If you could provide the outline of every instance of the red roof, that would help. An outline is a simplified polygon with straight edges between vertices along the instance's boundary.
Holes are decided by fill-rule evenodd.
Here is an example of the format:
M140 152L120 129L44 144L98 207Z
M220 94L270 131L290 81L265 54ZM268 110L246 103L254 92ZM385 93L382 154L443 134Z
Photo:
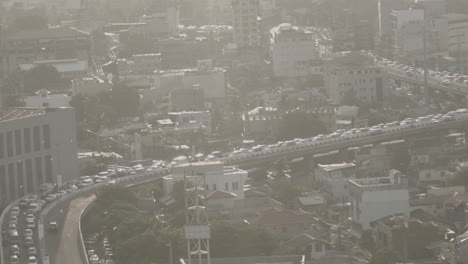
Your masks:
M215 191L211 193L207 196L207 199L221 199L234 198L238 195L236 195L232 193L220 191Z
M25 40L46 39L56 39L63 38L80 37L88 36L89 34L79 30L67 27L55 27L53 28L48 28L33 30L26 30L20 31L12 34L7 38L10 40Z
M314 217L297 211L288 210L284 209L274 208L259 213L259 215L250 222L254 224L265 225L279 225L299 223L310 223L315 221Z

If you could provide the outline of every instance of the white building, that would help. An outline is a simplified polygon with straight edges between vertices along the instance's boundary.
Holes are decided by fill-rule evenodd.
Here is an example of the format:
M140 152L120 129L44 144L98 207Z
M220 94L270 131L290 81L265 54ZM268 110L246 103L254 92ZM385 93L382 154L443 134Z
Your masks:
M311 71L306 65L313 66L310 62L318 58L315 47L315 40L314 33L298 27L295 27L288 23L284 23L270 30L270 50L273 67L273 72L276 77L300 77L309 75Z
M66 94L50 94L50 92L46 90L40 90L38 91L37 91L35 96L28 96L24 98L25 103L27 108L28 107L36 108L47 107L51 108L66 107L70 107L70 105L71 97Z
M175 125L175 127L184 128L193 127L197 127L204 126L209 137L212 132L211 120L211 116L209 111L184 111L182 112L168 112L169 117Z
M371 222L389 215L396 214L402 214L409 217L410 208L409 201L409 194L406 177L397 171L391 171L389 177L354 179L349 179L349 185L351 208L351 217L352 221L351 230L356 236L360 236L363 231L369 229Z
M342 163L340 164L329 164L325 165L319 164L315 171L315 177L316 181L320 184L322 190L328 194L330 198L339 203L343 202L348 201L349 192L348 189L348 180L354 178L355 178L355 164L351 163Z
M77 154L77 148L75 114L73 108L5 108L0 111L0 204L5 204L26 194L38 191L38 187L44 183L56 183L60 184L75 179L79 176Z
M257 0L232 0L233 15L234 39L238 49L246 47L256 47L260 46L260 32L258 19L259 13Z
M167 195L173 191L174 182L183 181L185 176L186 178L195 183L199 182L193 178L197 175L199 177L205 177L204 181L205 185L204 188L209 193L216 191L219 191L231 193L235 195L235 200L244 200L244 185L247 179L248 174L246 171L232 167L224 166L223 162L215 161L210 162L201 162L184 164L173 167L171 175L164 177L164 193Z
M203 91L205 99L218 101L224 99L226 95L226 76L225 78L226 70L212 66L212 60L201 60L197 62L198 66L194 69L184 69L160 71L154 71L154 84L156 88L167 89L191 89L195 86L200 87Z
M336 58L328 62L325 73L325 83L328 95L331 101L336 104L341 104L347 96L351 96L360 101L367 103L383 103L388 99L390 91L389 81L382 67L375 65L372 59L363 53L357 52L349 52L344 55Z

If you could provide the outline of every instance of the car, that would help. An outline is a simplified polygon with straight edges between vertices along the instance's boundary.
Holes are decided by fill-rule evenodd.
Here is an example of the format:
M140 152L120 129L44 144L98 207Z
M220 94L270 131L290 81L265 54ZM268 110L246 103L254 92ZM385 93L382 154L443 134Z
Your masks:
M45 201L49 203L55 200L57 197L55 194L50 194L46 196Z
M28 248L33 246L34 245L34 241L32 237L26 237L24 240L24 246Z
M30 222L26 224L26 228L29 229L35 229L36 227L36 223L34 222Z
M29 256L27 262L27 264L37 264L38 262L37 263L37 258L34 256Z
M50 222L48 228L49 231L56 231L58 230L58 226L57 222Z
M37 251L35 247L29 247L27 251L27 255L30 256L35 256L37 255Z
M33 230L31 229L25 229L24 232L24 237L32 237L33 235Z
M10 248L10 254L13 255L18 255L20 254L20 250L18 245L14 244L16 245L11 245Z
M19 264L19 259L18 255L11 255L10 258L10 264Z

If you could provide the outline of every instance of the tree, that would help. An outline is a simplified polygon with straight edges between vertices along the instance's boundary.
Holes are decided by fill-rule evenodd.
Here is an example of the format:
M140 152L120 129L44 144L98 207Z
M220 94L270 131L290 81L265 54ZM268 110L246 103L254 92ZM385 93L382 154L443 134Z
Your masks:
M291 208L293 207L294 201L295 199L301 195L301 190L300 190L293 184L289 181L279 181L272 184L273 194L273 198L283 203L286 207Z
M228 222L216 222L211 227L211 236L210 243L211 245L212 257L234 257L257 256L266 256L271 255L273 251L276 247L276 243L273 237L266 230L259 226L242 224L235 224Z
M283 140L288 140L296 138L305 138L317 135L317 134L326 133L326 129L322 121L318 119L318 117L312 114L302 111L291 111L283 115L282 122L280 128L280 138Z
M23 78L24 91L26 94L33 95L37 91L42 89L46 89L48 90L59 83L61 79L60 75L55 67L50 65L42 64L29 70L24 73Z
M466 169L465 169L457 172L452 184L456 186L468 186L468 170Z
M124 83L120 83L113 88L110 94L111 101L111 105L117 113L119 117L134 117L138 115L140 97L139 93L137 89L130 88L126 85Z
M399 261L400 258L396 252L385 249L382 249L373 254L371 259L370 264L394 264Z
M121 185L115 184L114 185L110 185L106 187L98 194L96 202L96 207L104 209L106 208L110 208L112 204L117 203L125 203L133 205L136 205L137 199L134 193L127 187Z

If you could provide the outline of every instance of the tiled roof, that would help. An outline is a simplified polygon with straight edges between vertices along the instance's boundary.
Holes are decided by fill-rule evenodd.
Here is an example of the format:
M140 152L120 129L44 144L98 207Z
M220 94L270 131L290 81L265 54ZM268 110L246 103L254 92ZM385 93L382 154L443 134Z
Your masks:
M13 34L8 37L9 40L25 40L46 39L54 39L74 37L87 36L90 34L71 28L67 27L56 27L54 28L48 28L33 30L25 30L17 32Z
M5 109L0 109L0 122L7 121L24 118L41 115L45 114L46 110L42 108L3 108Z
M312 216L296 211L275 208L271 209L258 213L260 214L250 222L254 224L265 225L280 225L284 224L305 223L310 223L316 221Z

